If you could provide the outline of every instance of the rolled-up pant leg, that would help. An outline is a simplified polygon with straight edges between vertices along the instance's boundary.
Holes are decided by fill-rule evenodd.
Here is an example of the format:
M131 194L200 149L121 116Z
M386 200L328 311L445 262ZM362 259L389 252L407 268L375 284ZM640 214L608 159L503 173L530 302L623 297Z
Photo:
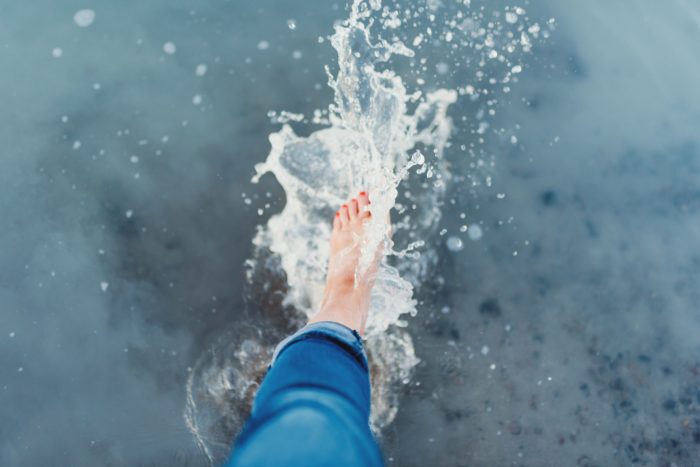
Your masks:
M251 415L237 441L228 467L261 466L339 466L357 466L370 467L383 465L381 453L369 427L370 401L370 387L367 361L359 335L345 326L332 322L311 324L279 344L271 366L257 394Z

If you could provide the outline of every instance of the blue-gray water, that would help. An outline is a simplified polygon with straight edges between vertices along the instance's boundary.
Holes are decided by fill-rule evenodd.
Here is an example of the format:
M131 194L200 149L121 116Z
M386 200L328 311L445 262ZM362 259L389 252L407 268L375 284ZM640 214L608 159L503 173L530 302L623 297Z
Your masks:
M270 109L310 114L331 100L323 65L334 63L333 49L316 38L331 34L334 21L347 17L344 3L320 1L37 1L0 3L0 146L0 465L208 465L184 422L187 375L214 342L270 325L282 336L292 325L257 308L280 299L246 287L244 261L252 256L255 230L284 205L284 194L271 176L251 186L252 167L269 153L268 134L279 129L266 116ZM700 64L700 4L695 0L652 2L532 0L521 5L542 24L555 17L556 29L525 58L518 84L500 102L490 125L518 135L516 145L507 138L487 138L481 147L494 158L493 187L469 187L470 161L458 148L471 142L477 104L462 100L451 111L457 130L446 154L454 177L447 190L440 229L428 242L438 251L438 265L418 293L419 307L408 328L421 363L400 396L399 413L381 438L390 466L700 465ZM436 86L463 85L466 71L426 76ZM97 12L93 25L79 29L72 15L85 7ZM484 235L475 242L459 230L462 224L479 224ZM455 235L464 241L462 251L449 251L445 241ZM483 2L487 11L503 9L502 2ZM163 52L166 41L176 44L174 55ZM208 67L203 77L195 72L200 63Z

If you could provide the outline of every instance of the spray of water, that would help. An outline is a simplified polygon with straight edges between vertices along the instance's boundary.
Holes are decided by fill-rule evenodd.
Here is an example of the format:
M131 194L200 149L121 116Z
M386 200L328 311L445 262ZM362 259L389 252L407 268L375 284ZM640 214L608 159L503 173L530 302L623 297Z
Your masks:
M338 55L338 70L334 77L329 70L329 83L335 94L334 104L329 109L330 126L305 137L297 136L288 124L270 137L272 149L266 161L257 166L257 177L269 172L274 175L286 193L287 203L283 211L271 219L254 241L259 248L268 248L280 257L290 285L287 302L310 316L318 310L324 287L333 212L352 194L362 190L369 190L374 214L367 227L358 274L368 266L377 247L382 243L388 246L385 253L399 263L420 261L416 256L393 251L393 241L387 236L389 214L396 204L399 186L412 170L425 172L426 158L416 147L430 148L431 157L439 160L450 133L451 123L446 114L449 105L457 100L457 92L449 90L438 90L424 97L417 93L409 96L400 77L389 69L378 69L394 55L413 57L413 52L401 42L372 41L369 22L373 9L380 9L379 2L368 5L361 1L354 1L349 19L336 27L331 42ZM412 282L401 276L397 267L385 259L380 266L372 296L366 332L367 345L373 365L373 425L378 428L387 425L396 414L395 386L408 379L417 360L410 337L402 328L401 316L416 313ZM437 182L430 184L429 196L419 196L424 227L435 225L439 217L437 201L444 187L440 174L435 174ZM413 221L396 225L393 230L420 229Z
M284 126L270 136L271 150L266 160L257 166L253 182L270 172L286 192L286 204L281 213L274 215L254 239L256 255L249 265L250 287L271 291L269 276L286 278L281 309L294 309L302 315L299 324L318 311L324 288L333 212L354 193L368 189L372 202L373 216L362 244L363 253L357 273L361 275L378 247L384 245L384 255L372 295L366 333L366 347L370 360L372 384L372 424L377 431L392 422L398 409L398 388L408 382L418 361L403 316L416 314L414 287L421 285L435 252L421 247L436 229L440 218L440 205L451 174L443 157L453 126L446 112L461 94L474 98L474 87L409 92L403 79L390 68L395 58L410 60L415 52L393 34L391 41L371 32L374 26L388 31L401 25L398 13L382 6L380 0L354 0L348 19L337 25L330 41L338 56L337 70L326 69L335 100L328 108L325 127L305 137L298 136L288 122L300 121L303 117L278 119ZM187 423L212 463L225 458L233 435L242 423L243 408L275 340L267 336L267 345L259 344L263 339L236 337L201 360L188 382ZM463 17L452 26L464 34L462 45L475 47L483 57L493 56L494 36L477 27L476 19ZM418 34L411 43L415 47L433 32L428 28L427 34ZM509 70L504 82L511 82L511 62L504 61ZM233 357L215 358L223 350ZM448 31L443 37L449 42L453 33ZM523 40L511 34L512 44ZM388 227L391 212L393 225Z
M310 316L318 310L324 286L333 212L352 194L362 190L369 190L374 215L368 226L360 269L366 267L379 243L393 244L387 236L387 218L396 201L398 186L414 166L425 166L425 156L413 151L419 143L434 148L434 155L440 158L452 126L446 115L447 106L456 100L457 92L442 90L432 93L420 102L411 114L406 106L420 95L408 95L401 79L389 70L379 71L376 67L394 55L412 56L412 51L401 43L371 42L369 28L363 21L370 13L365 3L357 1L353 6L350 19L337 27L331 41L338 54L339 69L335 77L329 76L329 83L335 93L335 102L330 109L330 127L301 138L287 125L269 137L272 149L266 161L256 167L258 175L273 173L287 195L287 203L283 211L271 219L255 240L257 247L267 247L280 257L290 285L289 302ZM385 261L381 266L373 296L367 331L368 338L386 331L389 326L397 324L401 315L413 312L412 285ZM433 216L424 222L434 223L439 215L438 209L423 209Z

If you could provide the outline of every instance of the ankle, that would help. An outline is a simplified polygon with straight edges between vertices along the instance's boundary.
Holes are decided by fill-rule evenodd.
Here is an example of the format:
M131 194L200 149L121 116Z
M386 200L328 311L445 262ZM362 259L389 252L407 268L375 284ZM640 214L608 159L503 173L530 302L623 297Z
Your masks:
M364 334L364 321L358 313L354 313L348 310L344 310L339 308L328 308L322 310L310 319L308 323L311 324L321 322L334 322L343 325L352 330L359 332L360 334Z

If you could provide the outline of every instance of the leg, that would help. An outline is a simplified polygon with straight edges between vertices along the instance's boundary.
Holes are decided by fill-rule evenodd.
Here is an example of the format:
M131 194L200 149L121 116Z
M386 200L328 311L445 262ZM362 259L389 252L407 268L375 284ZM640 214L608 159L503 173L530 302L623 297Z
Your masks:
M370 389L368 366L358 331L362 332L366 321L374 273L371 269L363 278L355 278L355 272L360 256L359 240L363 231L364 221L371 216L367 193L362 193L337 212L334 222L327 285L321 310L304 329L281 343L277 350L271 367L256 397L251 416L236 443L229 467L258 466L364 466L371 467L383 465L380 451L369 429Z

